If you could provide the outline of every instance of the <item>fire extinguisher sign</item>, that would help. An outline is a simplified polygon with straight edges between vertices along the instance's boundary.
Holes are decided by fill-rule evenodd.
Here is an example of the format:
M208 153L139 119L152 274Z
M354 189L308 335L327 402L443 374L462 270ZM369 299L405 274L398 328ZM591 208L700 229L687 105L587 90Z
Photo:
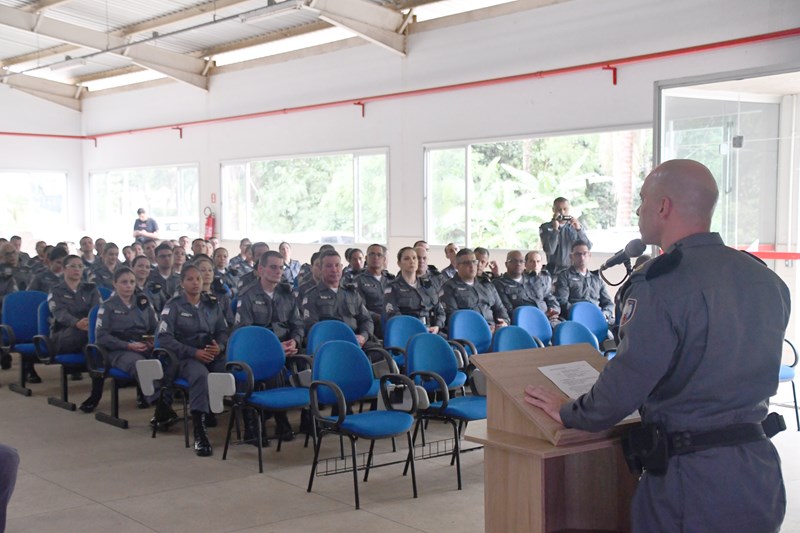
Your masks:
M212 193L211 196L211 202L212 204L216 203L216 201L217 197L215 193Z
M204 238L207 240L212 238L215 233L215 214L209 206L204 209L204 213L206 217L205 224Z

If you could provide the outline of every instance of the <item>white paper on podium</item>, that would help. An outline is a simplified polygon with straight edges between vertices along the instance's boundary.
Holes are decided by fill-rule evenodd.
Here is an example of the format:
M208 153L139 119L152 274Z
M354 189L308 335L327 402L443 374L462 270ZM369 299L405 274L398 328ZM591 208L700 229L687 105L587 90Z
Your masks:
M570 398L575 399L590 391L592 387L599 377L599 371L593 367L586 361L576 361L578 362L565 363L540 367L539 370ZM620 423L640 418L638 412L634 412L623 419Z

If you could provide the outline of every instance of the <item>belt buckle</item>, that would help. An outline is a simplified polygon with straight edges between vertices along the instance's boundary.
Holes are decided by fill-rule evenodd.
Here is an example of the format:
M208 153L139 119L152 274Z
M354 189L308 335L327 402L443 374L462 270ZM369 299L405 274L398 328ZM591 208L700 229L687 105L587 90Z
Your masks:
M687 431L672 433L669 440L673 452L679 452L684 449L691 447L692 443L692 436L691 432Z

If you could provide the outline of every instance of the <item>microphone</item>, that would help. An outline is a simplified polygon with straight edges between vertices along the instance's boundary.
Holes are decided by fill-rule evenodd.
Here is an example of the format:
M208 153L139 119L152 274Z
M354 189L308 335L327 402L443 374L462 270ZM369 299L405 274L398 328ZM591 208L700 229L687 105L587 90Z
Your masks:
M605 270L611 267L621 264L630 259L638 257L642 255L646 249L646 246L641 239L634 239L627 244L625 248L619 251L601 265L600 270Z

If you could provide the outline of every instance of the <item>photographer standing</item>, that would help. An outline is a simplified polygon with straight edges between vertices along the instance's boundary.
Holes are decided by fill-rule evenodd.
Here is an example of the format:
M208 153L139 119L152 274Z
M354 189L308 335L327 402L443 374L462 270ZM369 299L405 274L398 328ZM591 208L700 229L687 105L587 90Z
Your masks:
M591 250L592 244L579 220L569 214L570 204L566 198L558 197L553 201L553 217L550 222L543 223L538 230L543 249L547 257L547 263L546 267L553 277L557 276L560 272L570 267L570 254L573 243L577 241L584 241Z

